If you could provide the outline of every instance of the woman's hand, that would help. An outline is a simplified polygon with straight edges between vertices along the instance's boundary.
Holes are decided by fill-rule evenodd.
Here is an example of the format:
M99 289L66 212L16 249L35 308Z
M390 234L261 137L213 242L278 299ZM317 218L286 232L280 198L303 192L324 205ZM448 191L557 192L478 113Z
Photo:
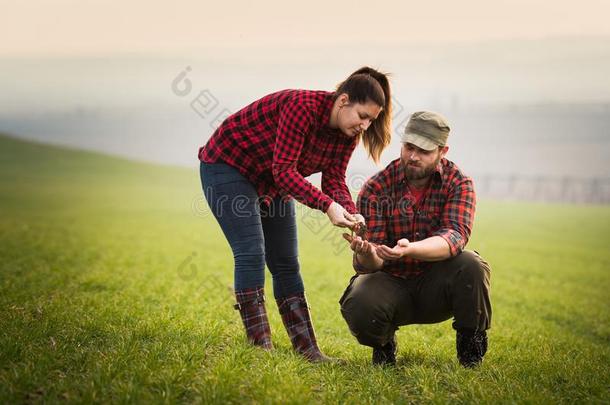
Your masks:
M334 226L351 228L357 223L357 218L346 210L339 203L333 202L329 207L326 213L330 221Z
M366 230L367 232L366 223L364 217L360 214L357 213L353 215L356 221L353 227L351 228L354 233L359 236L363 238L363 239L366 238Z

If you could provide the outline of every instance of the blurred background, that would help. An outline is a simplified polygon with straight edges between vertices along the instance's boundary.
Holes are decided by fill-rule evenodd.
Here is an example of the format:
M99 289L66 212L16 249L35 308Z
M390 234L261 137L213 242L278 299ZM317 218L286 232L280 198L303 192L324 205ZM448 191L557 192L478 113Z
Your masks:
M331 89L355 69L366 64L392 74L394 97L394 141L376 167L359 147L348 171L349 184L354 188L399 155L399 135L411 112L423 109L435 110L447 116L452 127L449 157L474 178L481 198L610 204L610 23L610 3L602 0L562 1L428 1L344 2L313 1L296 4L274 0L226 2L179 1L160 3L137 0L118 2L91 0L42 0L25 2L0 0L0 131L16 137L104 152L137 160L197 168L197 148L203 145L224 117L267 93L286 88Z

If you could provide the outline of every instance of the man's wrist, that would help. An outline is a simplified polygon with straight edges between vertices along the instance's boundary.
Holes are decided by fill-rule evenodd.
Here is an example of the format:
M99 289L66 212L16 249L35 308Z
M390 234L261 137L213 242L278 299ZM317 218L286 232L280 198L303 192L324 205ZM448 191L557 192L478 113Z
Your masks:
M354 252L354 261L357 266L369 271L379 270L378 269L375 258L376 257L374 253L365 254L361 254Z
M416 241L414 242L409 242L406 247L403 248L401 258L413 258L413 255L416 254L418 248L419 242L420 241Z
M354 253L354 257L355 263L359 266L366 268L368 267L364 265L362 263L363 260L367 261L368 257L366 256L363 258L359 256L362 254L355 252Z

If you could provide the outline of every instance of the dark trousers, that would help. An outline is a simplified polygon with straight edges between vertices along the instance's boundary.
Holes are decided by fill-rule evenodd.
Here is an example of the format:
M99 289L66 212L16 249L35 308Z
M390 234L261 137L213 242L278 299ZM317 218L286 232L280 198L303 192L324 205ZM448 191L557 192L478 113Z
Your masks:
M281 298L303 292L304 288L298 258L296 214L294 199L274 198L269 206L262 204L255 188L252 183L231 166L223 163L210 164L201 162L200 173L204 195L232 250L234 259L235 291L264 286L266 263L272 275L275 298Z
M354 276L340 300L342 314L352 333L361 344L373 347L383 346L390 340L399 326L413 324L427 324L441 322L454 317L453 329L487 330L490 326L492 310L489 296L490 288L490 267L476 252L464 250L461 254L443 261L430 263L430 267L421 274L412 278L405 279L382 272Z

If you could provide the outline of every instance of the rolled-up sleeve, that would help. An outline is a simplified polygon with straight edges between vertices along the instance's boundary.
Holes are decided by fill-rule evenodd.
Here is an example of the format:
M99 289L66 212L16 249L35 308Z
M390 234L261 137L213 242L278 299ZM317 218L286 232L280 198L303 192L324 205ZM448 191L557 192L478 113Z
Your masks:
M474 220L476 201L476 196L472 179L466 177L455 185L449 193L441 218L441 227L432 234L441 237L447 241L450 249L451 256L455 256L462 252L468 241L471 233Z

